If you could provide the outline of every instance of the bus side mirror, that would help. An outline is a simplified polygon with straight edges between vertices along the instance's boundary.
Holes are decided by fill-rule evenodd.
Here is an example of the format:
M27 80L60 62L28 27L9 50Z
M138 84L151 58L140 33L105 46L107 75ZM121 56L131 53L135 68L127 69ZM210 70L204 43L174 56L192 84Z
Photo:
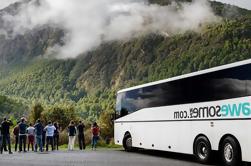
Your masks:
M110 114L110 118L113 123L117 118L118 116L115 112L114 114Z
M116 114L114 113L115 114L110 114L110 118L111 122L115 122L114 121L116 118Z

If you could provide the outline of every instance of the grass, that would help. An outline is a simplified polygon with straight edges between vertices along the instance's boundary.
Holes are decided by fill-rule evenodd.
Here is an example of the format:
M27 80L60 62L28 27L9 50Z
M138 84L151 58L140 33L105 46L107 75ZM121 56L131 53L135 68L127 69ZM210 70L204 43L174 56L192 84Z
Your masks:
M98 143L97 148L98 149L118 149L122 148L122 146L114 144L113 143L109 144ZM65 145L60 145L59 148L59 150L67 150L68 148L68 144L63 144ZM89 143L86 147L87 151L89 149L91 149L91 145ZM74 148L77 149L78 149L78 144L75 144Z

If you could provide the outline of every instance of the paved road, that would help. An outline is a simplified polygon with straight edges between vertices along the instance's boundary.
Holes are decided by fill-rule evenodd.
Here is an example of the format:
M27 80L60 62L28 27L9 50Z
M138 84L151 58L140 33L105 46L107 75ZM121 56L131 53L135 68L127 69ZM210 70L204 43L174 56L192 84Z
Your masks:
M116 150L101 150L93 151L89 150L82 152L78 151L74 151L70 152L64 151L45 153L30 153L32 152L24 153L15 153L11 155L6 154L0 155L0 166L203 166L195 162L192 156L184 155L163 152L151 151L143 151L132 153L128 153L118 149Z

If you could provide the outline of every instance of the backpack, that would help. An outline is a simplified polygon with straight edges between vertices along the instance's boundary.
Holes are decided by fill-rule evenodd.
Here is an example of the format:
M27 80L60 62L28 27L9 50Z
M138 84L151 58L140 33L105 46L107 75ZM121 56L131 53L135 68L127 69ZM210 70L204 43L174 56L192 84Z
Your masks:
M76 130L75 126L69 126L68 128L69 132L69 136L75 136L76 134Z
M20 127L16 126L13 131L13 134L16 136L18 136L19 132L19 128Z
M19 126L19 134L26 134L27 125L24 123L20 123Z
M92 130L93 135L95 136L99 135L99 128L97 127L93 127Z

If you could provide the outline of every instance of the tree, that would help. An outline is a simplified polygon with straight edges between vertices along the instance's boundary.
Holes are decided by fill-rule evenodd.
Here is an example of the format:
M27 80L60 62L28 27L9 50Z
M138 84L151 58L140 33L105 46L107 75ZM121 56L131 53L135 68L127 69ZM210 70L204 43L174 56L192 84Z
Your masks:
M61 106L54 106L48 109L49 110L44 111L42 115L42 119L44 123L48 123L49 121L54 122L58 122L62 130L64 130L69 124L72 120L76 122L78 121L74 107L70 106L71 107Z
M37 119L41 119L42 111L43 113L44 109L43 107L40 103L36 103L32 108L32 111L31 111L29 119L30 119L30 122L35 123Z
M113 112L112 110L110 111L103 111L100 116L98 120L98 123L101 129L101 135L103 138L107 137L111 137L109 138L113 137L114 125L113 127L112 116Z

